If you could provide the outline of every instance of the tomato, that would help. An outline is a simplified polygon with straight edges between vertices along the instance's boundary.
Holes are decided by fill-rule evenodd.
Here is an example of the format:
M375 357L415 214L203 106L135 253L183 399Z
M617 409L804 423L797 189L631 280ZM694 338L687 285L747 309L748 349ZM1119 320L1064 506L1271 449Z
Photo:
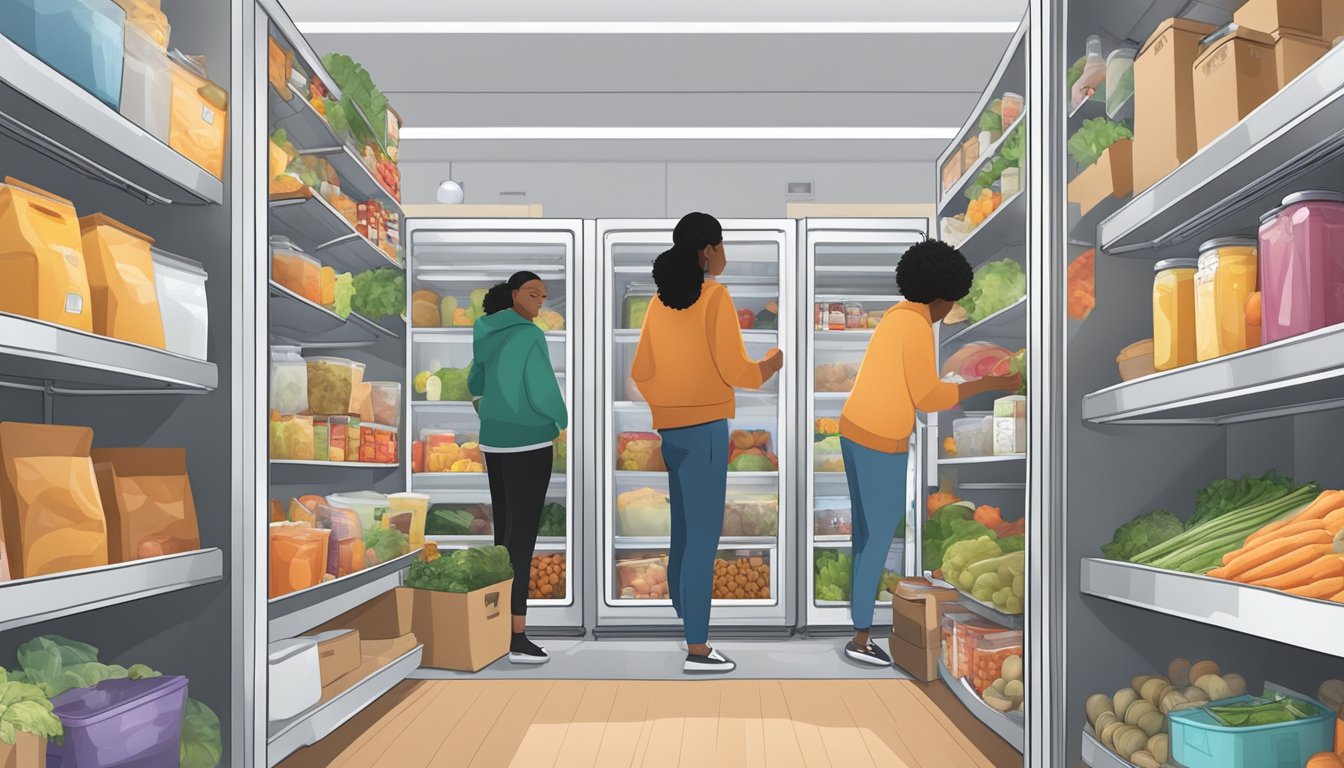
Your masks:
M753 329L755 322L755 315L751 310L745 309L741 309L738 313L740 325L741 329Z

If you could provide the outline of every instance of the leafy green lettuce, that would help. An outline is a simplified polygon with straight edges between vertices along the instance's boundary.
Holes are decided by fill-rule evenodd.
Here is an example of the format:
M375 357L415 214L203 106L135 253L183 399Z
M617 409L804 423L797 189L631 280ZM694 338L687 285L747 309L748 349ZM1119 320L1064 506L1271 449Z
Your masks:
M543 508L538 536L564 536L566 532L566 510L564 504L548 503Z
M430 511L426 527L426 533L430 535L449 536L458 536L469 535L471 523L475 518L470 512L462 508L443 505L435 505Z
M853 559L850 553L827 549L817 554L814 563L815 574L814 585L814 597L818 600L839 602L850 600Z
M1022 125L1018 125L1008 136L992 159L985 165L973 184L966 190L965 195L968 200L976 200L980 195L981 191L991 188L994 183L1000 179L1004 170L1008 168L1019 166L1025 149L1025 133Z
M975 272L970 292L958 303L966 310L969 322L975 323L1014 304L1026 295L1026 278L1021 266L1011 259L1004 259L988 263Z
M180 768L216 768L220 763L223 754L221 725L218 716L206 705L193 699L187 699L182 726L182 740L180 750Z
M972 511L961 505L947 505L939 510L926 522L923 533L924 565L928 570L938 570L944 566L945 554L950 547L960 541L972 540L987 536L992 540L997 538L997 534L982 524L972 519Z
M333 311L343 319L347 319L352 311L352 300L356 292L351 274L347 272L335 274L334 291L334 302Z
M1133 132L1123 123L1119 123L1103 118L1094 118L1085 121L1068 141L1068 150L1080 171L1096 163L1107 149L1121 139L1133 139Z
M62 723L53 713L53 706L49 699L37 686L17 681L10 681L4 669L0 668L0 743L14 745L19 732L24 732L49 740L60 739L63 735Z
M1165 510L1153 510L1139 515L1116 530L1111 543L1102 546L1102 552L1109 560L1128 561L1133 557L1175 536L1183 531L1184 525L1179 518Z
M356 138L373 138L380 145L386 144L386 133L388 101L385 95L377 88L368 72L359 64L348 56L332 53L322 57L323 64L340 89L342 96L340 102L326 102L328 118L334 129L338 130L337 121ZM355 110L356 105L368 120L367 125Z
M499 545L458 550L429 562L418 560L412 563L405 585L415 589L460 593L470 592L508 580L514 577L507 549Z
M1186 525L1187 529L1221 516L1237 509L1271 501L1288 494L1295 486L1293 479L1270 470L1258 479L1246 474L1240 480L1224 479L1215 480L1198 493L1194 513Z
M377 527L364 532L364 548L374 550L379 563L387 562L405 553L408 546L408 537L403 533L395 528L382 529Z
M360 273L353 277L355 293L351 300L352 309L371 320L377 320L385 317L399 315L404 312L406 299L405 290L405 276L403 271L392 268L379 268Z

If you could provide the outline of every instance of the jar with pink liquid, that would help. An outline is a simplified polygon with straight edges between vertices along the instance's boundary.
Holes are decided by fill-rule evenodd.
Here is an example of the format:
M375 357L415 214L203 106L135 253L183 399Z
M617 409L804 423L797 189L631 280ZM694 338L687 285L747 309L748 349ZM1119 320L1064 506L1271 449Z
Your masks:
M1320 190L1308 190L1284 197L1282 210L1276 215L1263 218L1259 234L1261 266L1263 341L1268 343L1292 337L1344 322L1344 194Z

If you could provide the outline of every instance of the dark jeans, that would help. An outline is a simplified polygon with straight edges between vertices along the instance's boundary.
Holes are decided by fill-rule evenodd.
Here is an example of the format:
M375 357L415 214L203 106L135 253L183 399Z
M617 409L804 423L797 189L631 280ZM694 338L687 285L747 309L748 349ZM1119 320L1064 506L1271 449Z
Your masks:
M514 573L512 589L512 615L526 616L530 572L541 516L552 475L553 446L520 453L486 453L486 462L492 507L495 544L508 549Z
M660 430L662 453L669 472L671 523L668 575L669 594L677 614L683 620L686 642L691 645L707 643L715 562L725 509L729 440L728 421L720 421L684 428Z

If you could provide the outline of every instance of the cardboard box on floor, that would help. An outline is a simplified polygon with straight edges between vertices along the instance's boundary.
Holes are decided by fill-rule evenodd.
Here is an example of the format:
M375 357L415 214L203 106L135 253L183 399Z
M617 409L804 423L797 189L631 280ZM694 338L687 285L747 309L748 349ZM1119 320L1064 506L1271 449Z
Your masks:
M1273 38L1269 34L1246 28L1239 28L1214 42L1196 59L1193 70L1194 102L1198 148L1203 148L1232 128L1258 106L1276 93L1278 89Z
M959 594L956 590L938 589L923 590L912 600L897 594L892 597L892 636L919 648L939 648L942 614L951 606L955 606Z
M938 678L938 660L940 656L940 649L938 643L928 647L919 647L893 634L890 640L890 653L894 665L908 673L914 678L922 682L931 682Z
M1085 215L1108 197L1125 198L1134 192L1134 162L1133 141L1122 138L1106 150L1097 162L1082 171L1067 185L1068 202L1080 205L1080 214Z
M511 637L510 580L468 593L451 593L426 590L405 590L413 593L413 630L424 646L422 667L475 672L485 667L508 653Z
M1146 190L1195 154L1198 150L1192 69L1199 52L1200 41L1216 29L1211 25L1187 19L1169 19L1161 25L1146 42L1135 61L1134 129L1135 139L1133 177L1135 194Z

